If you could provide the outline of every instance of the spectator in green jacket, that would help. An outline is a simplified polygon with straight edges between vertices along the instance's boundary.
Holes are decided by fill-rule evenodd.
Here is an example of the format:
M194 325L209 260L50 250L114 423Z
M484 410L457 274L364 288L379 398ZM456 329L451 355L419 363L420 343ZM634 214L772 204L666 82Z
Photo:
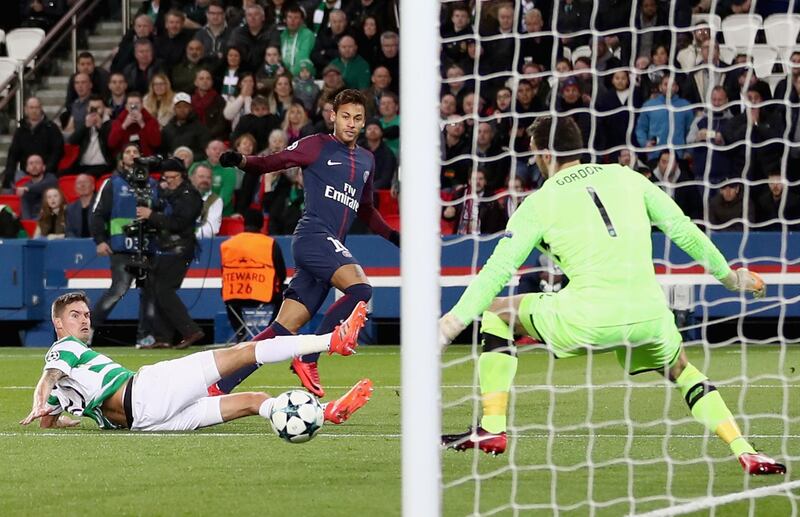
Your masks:
M330 62L331 64L340 70L347 88L351 88L363 90L370 86L371 74L369 65L365 59L357 54L358 49L354 38L348 35L340 37L338 45L339 53L339 57Z
M316 37L314 33L304 25L303 15L303 11L295 5L290 5L286 10L286 29L280 35L282 60L284 64L290 71L293 76L299 75L301 61L310 59L311 54L315 44Z
M207 158L205 161L199 162L194 164L190 172L192 175L197 166L201 164L208 166L212 171L212 192L220 197L223 202L223 209L222 214L224 218L233 215L234 209L233 198L237 180L237 175L234 168L226 167L221 166L219 162L220 155L227 150L225 143L220 140L216 139L210 141L206 147L205 151Z

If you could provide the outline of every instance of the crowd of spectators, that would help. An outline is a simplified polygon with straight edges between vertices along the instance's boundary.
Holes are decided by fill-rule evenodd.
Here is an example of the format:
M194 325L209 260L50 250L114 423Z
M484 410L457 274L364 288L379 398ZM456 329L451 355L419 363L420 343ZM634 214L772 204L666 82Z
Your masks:
M251 154L277 152L302 137L331 129L332 98L344 88L359 88L369 96L369 131L363 135L363 144L378 154L376 176L380 188L396 187L399 156L399 41L395 0L236 0L147 0L132 19L132 25L116 47L106 70L89 51L80 53L65 93L65 108L57 120L48 120L37 97L26 100L25 116L13 138L2 179L2 188L22 195L22 218L40 220L37 236L61 236L82 233L82 218L89 198L82 197L82 208L50 207L47 188L58 188L59 178L77 176L72 191L77 195L77 180L91 178L96 186L118 167L118 158L127 145L135 143L143 155L180 156L192 176L199 170L200 179L191 178L209 204L197 236L208 237L220 230L220 217L235 217L254 207L269 215L269 228L279 234L292 233L303 208L303 178L300 170L262 180L259 191L242 190L242 171L220 166L218 157L230 147ZM50 2L55 20L67 10L69 1Z
M720 58L720 44L727 43L717 25L708 23L710 6L721 19L736 13L772 14L773 4L738 0L714 2L645 0L565 0L558 2L533 0L443 3L441 10L441 73L443 82L440 94L443 228L444 233L494 233L502 230L518 202L540 187L544 179L532 159L525 130L538 115L573 116L584 136L585 161L627 164L660 185L698 223L712 230L793 230L800 227L800 128L797 104L800 96L800 50L788 53L790 63L778 63L769 76L759 77L747 49L738 48L728 63ZM764 43L763 30L755 43Z
M758 77L750 57L742 51L727 63L720 58L721 33L691 16L709 11L709 2L651 0L477 1L441 3L441 138L442 232L447 233L492 233L501 230L516 206L544 182L530 154L526 129L539 115L573 116L584 134L585 160L628 165L662 186L693 219L711 229L792 229L800 213L800 128L797 103L800 98L800 51L791 54L790 64L777 65L770 77ZM304 136L331 129L332 98L344 88L358 88L366 94L368 120L360 143L376 155L375 187L397 194L401 120L397 0L147 0L116 47L108 71L98 65L90 52L81 53L65 94L66 108L59 120L48 120L35 96L26 101L24 118L15 134L1 184L23 196L23 217L34 217L47 207L45 192L59 176L80 174L99 179L117 168L118 154L132 142L145 154L179 155L192 174L202 166L202 178L193 181L227 218L257 207L269 216L270 233L291 233L303 207L302 171L264 176L256 192L243 184L241 171L220 166L217 157L228 148L249 154L276 152ZM749 0L723 0L713 4L721 17L756 9ZM198 235L212 234L219 229L216 207ZM69 2L47 4L66 8Z

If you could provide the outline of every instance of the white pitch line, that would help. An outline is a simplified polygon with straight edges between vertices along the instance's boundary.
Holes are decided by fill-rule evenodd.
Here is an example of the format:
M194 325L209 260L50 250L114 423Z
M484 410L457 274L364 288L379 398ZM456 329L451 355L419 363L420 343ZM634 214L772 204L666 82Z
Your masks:
M667 517L686 514L742 500L767 496L780 492L787 492L786 496L792 496L789 491L800 487L800 480L795 480L782 483L777 485L761 487L740 492L732 493L721 496L714 496L706 497L687 503L641 514L633 517Z
M528 390L537 389L542 390L553 389L592 389L596 390L607 389L674 389L672 385L627 385L623 384L603 385L570 384L558 385L530 384L514 385L516 390L523 389ZM757 388L761 389L776 388L800 388L800 384L727 384L720 382L715 382L716 386L728 388ZM257 389L288 389L299 388L299 385L261 385L245 386L246 388ZM446 389L468 389L477 388L476 385L449 384L440 386ZM36 386L0 386L0 390L33 390ZM398 390L403 388L399 385L375 385L373 389L383 389ZM325 387L331 389L350 389L352 385L334 385Z
M262 433L200 432L144 432L114 431L102 432L98 429L87 429L86 432L65 431L61 432L0 432L0 437L99 437L113 437L130 436L154 438L191 437L253 437L270 436L274 434L268 430ZM388 438L397 439L402 436L398 433L337 433L333 434L321 433L317 437L332 438ZM659 434L657 435L634 435L632 439L661 439L665 438L686 439L701 439L707 436L703 434L673 434L669 435ZM629 434L561 434L555 433L556 438L618 438L629 439ZM800 439L800 435L789 435L763 434L761 435L749 435L750 438L769 439ZM512 438L539 439L551 438L549 433L534 433L532 434L508 434Z

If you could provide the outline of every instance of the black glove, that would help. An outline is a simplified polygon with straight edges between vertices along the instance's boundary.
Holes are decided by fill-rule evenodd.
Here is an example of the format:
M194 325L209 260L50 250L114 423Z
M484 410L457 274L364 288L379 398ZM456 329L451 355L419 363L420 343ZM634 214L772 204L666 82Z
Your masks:
M388 240L399 248L400 248L400 233L397 231L392 231L389 235Z
M243 159L243 155L237 152L233 151L226 151L220 156L219 161L220 165L224 167L240 167Z

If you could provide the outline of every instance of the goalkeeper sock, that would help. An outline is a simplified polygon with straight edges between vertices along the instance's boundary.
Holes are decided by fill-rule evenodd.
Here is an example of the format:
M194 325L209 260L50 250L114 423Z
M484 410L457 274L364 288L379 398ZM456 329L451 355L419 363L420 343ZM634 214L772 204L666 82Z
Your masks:
M488 432L498 434L506 431L507 425L507 411L509 392L517 369L518 359L515 355L516 350L513 344L513 336L506 323L495 314L487 311L483 313L481 329L483 346L483 353L479 356L478 364L482 401L483 415L481 421L481 427Z
M689 362L675 382L695 419L723 440L728 445L735 456L745 453L756 453L751 445L742 437L741 432L731 413L714 385L708 382L708 378Z
M231 374L221 379L217 384L218 389L224 393L230 393L250 375L256 371L260 365L254 364L243 367ZM254 341L268 340L277 336L289 336L293 334L277 322L274 322L263 331L253 338Z

